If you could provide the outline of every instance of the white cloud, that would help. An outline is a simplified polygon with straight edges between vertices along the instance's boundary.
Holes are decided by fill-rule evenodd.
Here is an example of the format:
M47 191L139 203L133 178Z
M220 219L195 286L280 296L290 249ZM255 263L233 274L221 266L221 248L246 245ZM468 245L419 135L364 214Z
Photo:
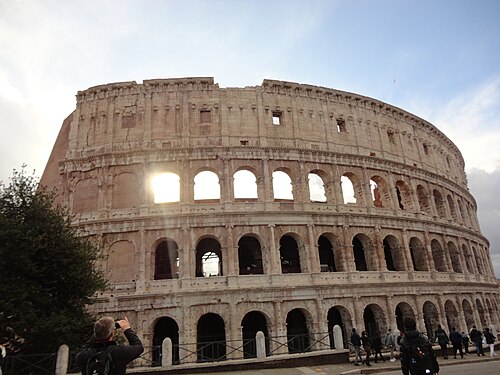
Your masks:
M415 100L409 105L414 111L430 121L448 136L460 149L465 160L466 170L479 169L490 173L500 168L500 77L495 77L465 92L460 93L445 103L431 99L421 100Z

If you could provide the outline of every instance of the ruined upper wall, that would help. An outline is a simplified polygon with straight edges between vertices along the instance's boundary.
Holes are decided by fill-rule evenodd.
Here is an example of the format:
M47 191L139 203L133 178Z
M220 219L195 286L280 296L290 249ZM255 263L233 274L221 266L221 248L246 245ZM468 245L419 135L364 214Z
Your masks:
M261 86L238 88L220 88L211 77L145 80L141 85L135 82L114 83L92 87L77 94L77 105L69 136L68 158L86 157L100 152L185 147L239 146L305 149L365 156L403 163L413 168L422 168L450 178L465 187L464 161L459 150L443 133L430 123L408 112L375 99L352 93L316 86L273 80L264 80ZM273 123L278 116L279 125Z

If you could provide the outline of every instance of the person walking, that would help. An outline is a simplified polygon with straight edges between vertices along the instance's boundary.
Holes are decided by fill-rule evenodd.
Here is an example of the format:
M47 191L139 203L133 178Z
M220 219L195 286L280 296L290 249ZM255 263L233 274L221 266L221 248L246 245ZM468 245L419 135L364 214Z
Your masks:
M391 328L388 328L385 336L384 343L385 348L389 350L390 352L390 362L392 362L396 361L394 354L394 350L396 345L396 339L394 334L392 333Z
M471 341L475 344L477 356L485 356L483 348L483 337L482 333L478 330L477 329L475 325L474 325L470 333L470 337Z
M468 334L464 332L462 332L462 344L464 348L465 354L469 354L469 342L470 342Z
M378 360L377 359L379 355L381 359L384 363L385 362L385 358L383 356L381 352L382 346L382 341L380 335L378 331L376 331L374 337L372 337L372 348L374 352L374 362L378 364Z
M111 374L116 375L122 375L126 374L126 365L140 356L144 350L142 342L134 331L130 328L130 324L127 317L116 322L110 317L101 317L94 325L94 334L85 349L77 354L76 361L82 374L87 374L87 368L91 359L96 357L101 353L105 352L113 369ZM128 341L129 345L118 345L114 339L116 329L122 329L125 336Z
M359 366L361 361L362 364L362 358L360 353L361 343L361 338L359 334L357 332L355 328L352 328L351 341L352 344L354 348L355 354L354 366Z
M495 338L489 328L485 328L485 332L484 334L486 342L489 346L490 350L490 355L491 357L495 357L496 356L495 347L494 349L495 343Z
M462 335L454 329L456 328L454 327L451 328L450 338L453 348L453 353L455 360L456 358L457 352L459 352L462 359L464 358L464 356L462 348Z
M439 324L438 329L435 331L434 336L441 348L442 355L444 359L448 359L447 350L447 346L449 342L449 339L446 333Z
M370 363L370 357L372 349L371 346L371 341L369 337L367 335L366 331L362 331L361 340L363 348L366 353L366 357L364 363L368 366L372 366Z

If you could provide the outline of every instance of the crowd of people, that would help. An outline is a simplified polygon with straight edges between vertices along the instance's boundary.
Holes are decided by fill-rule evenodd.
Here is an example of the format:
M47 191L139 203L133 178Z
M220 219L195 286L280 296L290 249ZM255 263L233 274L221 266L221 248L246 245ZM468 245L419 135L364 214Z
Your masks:
M495 336L489 327L480 332L474 325L470 332L460 332L454 327L450 327L449 335L439 324L432 337L428 337L417 330L415 320L407 317L404 321L404 329L397 334L393 333L389 327L385 336L376 331L371 337L364 329L360 334L353 327L350 339L355 353L354 365L359 366L363 364L367 366L372 366L371 359L375 362L386 361L381 351L384 347L389 354L388 361L395 362L395 352L400 352L401 368L404 375L419 373L412 370L412 366L425 366L429 374L439 374L439 364L431 345L436 344L440 346L440 354L443 359L448 359L449 349L456 360L458 354L462 358L470 353L469 346L474 346L477 356L485 356L483 345L487 345L489 349L491 358L497 355L494 348ZM365 352L365 358L361 354L361 348ZM419 360L423 364L416 364Z

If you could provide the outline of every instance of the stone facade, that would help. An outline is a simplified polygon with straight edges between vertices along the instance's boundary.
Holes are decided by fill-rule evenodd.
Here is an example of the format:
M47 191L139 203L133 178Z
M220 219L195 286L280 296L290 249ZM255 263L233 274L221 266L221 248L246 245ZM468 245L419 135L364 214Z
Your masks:
M74 211L74 225L99 242L105 254L101 267L107 271L113 287L99 295L97 303L90 307L94 313L129 317L149 349L167 337L194 353L179 358L181 362L209 359L214 352L200 353L200 342L215 340L242 344L260 330L269 338L268 352L300 351L302 344L278 345L298 334L313 342L339 325L346 334L352 327L382 333L389 327L400 327L403 317L415 317L419 329L431 333L438 324L465 330L475 326L500 325L499 293L488 250L489 243L479 230L475 201L468 189L463 158L455 145L433 125L405 111L372 98L333 89L266 79L260 87L221 88L210 78L184 78L108 84L78 92L76 109L64 122L41 183L59 188L59 199ZM178 179L163 188L179 193L161 204L152 185L152 177L166 172ZM197 192L212 191L196 178L207 171L215 180L216 195L197 199ZM236 193L237 174L241 170L253 178L247 184L255 193ZM287 180L284 197L278 194L278 171ZM207 259L215 259L215 276L207 277ZM239 351L226 353L228 358L241 358Z

